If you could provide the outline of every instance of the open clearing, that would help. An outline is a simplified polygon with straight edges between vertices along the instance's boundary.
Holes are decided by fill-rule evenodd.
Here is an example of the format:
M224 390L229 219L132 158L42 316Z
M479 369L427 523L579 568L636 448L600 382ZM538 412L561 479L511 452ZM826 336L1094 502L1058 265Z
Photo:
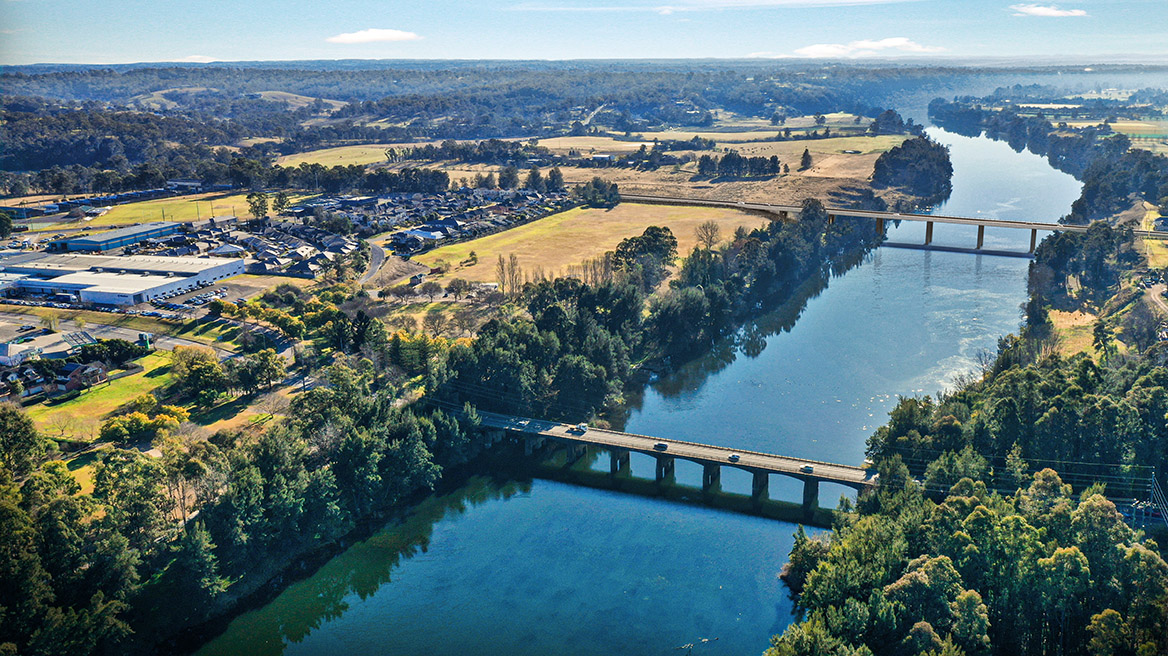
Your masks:
M1143 244L1148 266L1155 269L1161 269L1168 268L1168 242L1156 239L1138 239ZM1156 219L1160 216L1159 208L1143 200L1141 204L1145 213L1140 224L1141 229L1148 230L1154 229Z
M105 415L140 395L154 392L170 383L170 360L169 353L156 352L135 361L143 367L143 371L106 383L102 383L84 392L78 398L56 405L48 406L42 403L28 409L28 414L40 431L51 437L95 437Z
M652 141L626 141L607 136L589 135L591 136L570 136L541 139L538 144L549 149L554 153L566 155L570 150L575 150L582 154L622 154L637 151L643 144L647 147L652 146Z
M668 195L736 201L783 203L798 203L807 198L831 200L845 187L856 188L867 185L879 155L904 141L904 136L866 136L806 140L718 144L723 147L731 147L745 156L776 156L791 168L790 173L772 177L713 182L696 178L696 162L649 171L621 167L599 168L560 167L566 182L570 184L581 183L598 176L618 184L622 191L654 195ZM428 165L440 167L456 182L463 178L470 180L477 174L497 173L502 168L494 165L437 163ZM805 171L797 171L800 156L805 148L812 153L812 167ZM399 163L388 167L394 170L411 164ZM589 137L614 143L603 137Z
M1078 353L1086 353L1095 357L1095 350L1093 344L1093 328L1097 319L1096 315L1091 314L1080 311L1070 312L1055 310L1050 310L1048 314L1058 338L1058 352L1066 358Z
M246 192L225 194L217 192L145 201L114 206L107 213L88 222L77 220L50 226L44 230L54 230L63 227L79 228L89 226L95 228L110 228L123 225L156 221L175 221L184 222L210 218L214 216L236 216L242 219L249 218ZM312 195L291 193L290 197L294 204Z
M291 167L298 166L303 163L318 164L328 167L339 165L366 165L386 161L385 150L389 148L406 148L421 144L374 144L342 146L286 155L277 159L276 163L282 166Z
M767 218L735 210L715 208L677 207L622 203L613 209L577 208L553 215L522 226L474 240L446 246L418 256L414 259L429 266L442 259L454 266L445 277L459 277L474 281L494 282L497 256L515 254L524 270L530 272L538 268L549 274L565 272L570 265L575 265L614 249L622 239L641 234L647 226L668 226L679 241L679 255L688 254L696 243L694 231L698 224L714 219L721 226L723 239L729 238L737 226L752 228L768 224ZM461 268L458 263L466 259L472 249L478 255L478 264Z
M257 94L265 100L285 103L293 110L299 109L307 106L315 102L316 98L301 95L288 92L278 91L262 91ZM328 111L333 112L348 104L342 101L327 99L321 99L328 107Z

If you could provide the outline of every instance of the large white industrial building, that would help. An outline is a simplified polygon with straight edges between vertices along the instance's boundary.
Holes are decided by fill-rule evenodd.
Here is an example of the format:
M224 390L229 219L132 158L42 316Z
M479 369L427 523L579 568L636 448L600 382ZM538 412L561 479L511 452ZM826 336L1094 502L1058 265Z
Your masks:
M80 302L102 305L131 305L148 301L168 293L189 291L209 283L244 273L243 259L154 256L110 256L63 254L36 252L0 256L0 293L69 294Z

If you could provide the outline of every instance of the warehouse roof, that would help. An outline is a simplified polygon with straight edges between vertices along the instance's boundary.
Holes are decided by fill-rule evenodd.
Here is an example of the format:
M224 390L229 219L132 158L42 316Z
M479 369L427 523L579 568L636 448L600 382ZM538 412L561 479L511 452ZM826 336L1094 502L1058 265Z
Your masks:
M132 226L96 233L71 237L63 240L69 243L105 243L152 233L161 229L178 229L178 225L170 222L152 222L134 226Z
M211 268L223 265L222 259L181 256L150 256L146 255L124 256L109 256L32 252L17 254L0 258L0 271L22 271L34 270L38 275L52 276L84 271L131 271L156 274L194 275Z
M180 279L172 277L131 273L126 274L84 271L72 273L51 279L52 287L61 288L85 289L97 287L104 292L124 294L131 294L145 291L169 283L175 282Z

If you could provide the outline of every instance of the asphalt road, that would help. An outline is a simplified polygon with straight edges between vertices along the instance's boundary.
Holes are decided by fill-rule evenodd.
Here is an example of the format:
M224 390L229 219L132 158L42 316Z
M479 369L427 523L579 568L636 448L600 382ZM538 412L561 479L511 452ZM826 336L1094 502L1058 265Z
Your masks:
M385 261L385 252L384 248L371 242L369 243L370 251L370 256L368 269L361 277L359 283L365 283L378 273Z
M620 448L656 456L671 456L699 463L734 467L748 471L785 474L798 478L834 482L858 488L874 483L872 471L863 468L723 447L593 428L581 434L568 424L503 415L479 411L483 425L542 437L612 448ZM735 454L739 455L737 462L728 459ZM654 448L659 444L665 444L665 449Z

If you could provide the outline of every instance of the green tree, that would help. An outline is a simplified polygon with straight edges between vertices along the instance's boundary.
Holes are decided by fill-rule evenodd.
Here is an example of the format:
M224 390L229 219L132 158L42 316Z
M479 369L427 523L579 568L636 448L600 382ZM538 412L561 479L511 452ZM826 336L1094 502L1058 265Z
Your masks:
M198 361L189 366L186 374L181 382L175 381L186 393L193 395L202 406L211 406L226 389L228 380L224 367L217 361L212 362Z
M274 349L267 348L245 357L247 361L254 369L254 374L257 381L267 389L286 376L286 366L284 360Z
M22 409L10 403L0 403L0 465L10 477L21 478L29 474L45 453L46 442L36 429L32 421Z
M529 171L523 188L538 192L542 192L546 191L546 182L541 173L538 167L533 166Z
M269 204L268 205L269 198L267 194L262 192L252 192L246 198L249 211L253 218L258 219L267 216Z
M1104 320L1099 320L1095 322L1092 333L1092 345L1100 355L1102 360L1106 361L1112 357L1116 351L1113 334Z
M11 214L4 210L0 210L0 239L6 239L11 235L13 226L13 218Z
M563 191L565 188L563 175L558 167L552 167L548 173L546 180L546 187L548 191L555 192Z
M272 200L272 211L278 215L282 215L288 209L291 200L288 194L284 191L279 191Z
M812 157L808 149L805 148L800 160L800 170L806 170L812 167Z
M446 291L453 296L456 300L460 300L464 296L471 290L472 286L469 282L464 279L458 278L454 278L447 284Z
M164 486L165 475L161 465L150 458L135 451L116 449L106 453L96 467L93 497L107 506L107 517L117 531L127 538L131 546L144 556L156 553L174 524L171 515L175 503L167 494Z
M435 297L443 292L442 285L434 281L426 281L419 286L418 291L429 298L430 302L433 302Z
M504 189L513 189L517 187L520 181L519 176L519 172L517 168L513 166L505 166L500 172L498 178L498 187Z
M200 619L203 613L217 597L225 591L228 580L219 573L218 559L214 553L215 547L202 521L196 523L185 531L176 546L175 558L167 572L167 576L177 593L183 601L181 606L196 620Z

